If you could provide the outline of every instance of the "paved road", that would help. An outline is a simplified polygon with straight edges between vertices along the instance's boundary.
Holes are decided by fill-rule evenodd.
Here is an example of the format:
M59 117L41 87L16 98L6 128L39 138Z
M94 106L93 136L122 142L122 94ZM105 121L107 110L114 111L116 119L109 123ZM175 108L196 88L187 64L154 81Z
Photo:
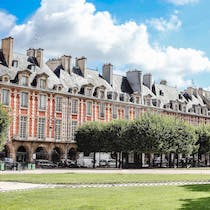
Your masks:
M67 185L61 184L34 184L28 183L8 182L0 182L0 192L17 191L24 190L28 190L46 188L59 188L63 187L68 188L101 188L120 187L143 187L162 186L175 186L184 185L203 184L210 184L210 181L204 181L192 182L194 181L188 182L185 181L181 182L158 182L136 183L108 184L65 184Z
M205 169L203 168L201 169L122 169L124 170L120 169L40 169L32 170L12 171L0 171L0 174L40 174L59 173L94 173L101 174L99 173L111 174L115 174L119 173L124 174L202 174L200 175L209 174L210 176L210 168Z

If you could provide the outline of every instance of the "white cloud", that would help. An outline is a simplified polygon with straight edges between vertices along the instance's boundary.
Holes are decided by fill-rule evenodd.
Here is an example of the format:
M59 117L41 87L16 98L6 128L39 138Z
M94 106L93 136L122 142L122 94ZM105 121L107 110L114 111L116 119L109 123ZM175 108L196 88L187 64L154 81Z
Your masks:
M114 20L108 12L97 12L93 4L88 3L84 0L42 0L41 6L31 18L23 24L14 26L11 32L15 39L16 47L18 50L31 47L40 47L46 49L46 54L50 56L59 56L63 54L71 54L73 57L78 56L85 55L92 64L95 61L99 62L109 61L118 66L120 65L125 66L139 68L145 72L150 72L158 76L159 78L168 79L170 83L174 85L183 86L189 82L186 83L183 78L188 74L200 72L206 70L210 70L210 62L203 52L192 49L176 48L169 46L168 47L154 46L149 42L149 36L146 24L138 24L133 21L129 21L122 24L116 24Z
M8 32L15 24L16 19L15 16L14 16L10 14L8 14L2 11L0 11L0 34L2 34Z
M145 22L155 28L157 30L162 32L171 31L175 31L179 29L182 26L182 22L181 21L176 14L174 14L170 16L169 20L167 20L161 17L162 18L153 18ZM177 13L176 11L175 13Z
M198 0L166 0L166 1L171 3L175 5L184 5L192 3L197 3L200 1Z

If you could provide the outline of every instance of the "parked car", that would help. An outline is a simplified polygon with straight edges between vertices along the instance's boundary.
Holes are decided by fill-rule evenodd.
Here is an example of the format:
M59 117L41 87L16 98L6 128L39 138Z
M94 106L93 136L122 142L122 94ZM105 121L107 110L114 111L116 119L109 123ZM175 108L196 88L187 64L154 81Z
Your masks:
M115 159L111 159L107 161L107 167L114 168L116 167L116 160Z
M5 170L10 170L14 169L15 166L16 168L17 163L14 162L13 159L9 158L4 158L4 162L3 160L4 164Z
M78 167L93 168L93 159L91 158L79 158L78 160L77 158L77 163Z
M36 163L36 167L39 168L54 168L58 166L52 162L48 160L37 160L35 161Z
M105 160L100 160L99 163L99 167L107 167L107 161Z
M78 167L77 164L77 162L73 160L67 159L61 159L59 163L58 162L58 167L65 168L65 167L74 168Z

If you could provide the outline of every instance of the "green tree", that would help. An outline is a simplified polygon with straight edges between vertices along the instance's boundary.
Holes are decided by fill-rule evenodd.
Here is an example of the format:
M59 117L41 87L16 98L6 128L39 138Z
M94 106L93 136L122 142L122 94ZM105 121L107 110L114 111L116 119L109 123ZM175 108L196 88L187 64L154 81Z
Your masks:
M207 155L209 155L210 153L210 126L208 125L201 125L203 126L199 126L196 130L196 133L198 138L198 142L197 142L199 149L198 148L198 152L201 156L201 154L205 155L205 163L207 163Z
M8 133L9 121L9 117L8 112L1 104L0 107L0 150L2 150L2 149L5 144L7 137Z
M100 122L90 122L84 124L78 128L75 137L75 139L77 143L78 149L78 151L85 152L89 152L87 153L93 152L94 155L93 160L94 161L93 166L95 168L96 157L95 153L100 151L103 150L104 146L104 143L101 134L101 130L103 126Z
M126 139L123 138L123 132L128 122L124 120L115 120L105 125L102 130L102 138L104 139L105 145L105 151L110 152L115 152L117 157L116 156L116 161L117 159L119 163L119 167L121 167L122 159L122 152L126 150L127 152L127 148ZM117 160L116 162L116 168L117 166Z

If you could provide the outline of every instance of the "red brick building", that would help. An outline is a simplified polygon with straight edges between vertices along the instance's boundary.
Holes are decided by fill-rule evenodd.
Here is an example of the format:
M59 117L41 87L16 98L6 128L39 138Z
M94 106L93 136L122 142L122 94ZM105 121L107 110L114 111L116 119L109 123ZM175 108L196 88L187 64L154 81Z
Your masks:
M154 111L168 115L173 115L195 125L210 123L209 108L209 93L201 89L190 88L180 93L176 88L168 86L166 81L162 81L158 84L153 84L151 74L142 75L142 72L137 70L127 72L126 77L113 74L113 66L110 64L104 64L102 76L95 70L88 69L86 66L86 57L77 58L73 66L71 56L64 55L61 58L48 60L46 64L43 61L43 49L31 49L27 50L26 55L18 54L13 52L13 38L9 37L2 40L2 48L0 51L0 102L7 108L11 118L11 123L8 134L8 139L5 148L6 156L12 158L16 161L31 162L34 158L39 159L48 159L56 161L62 158L67 158L74 159L76 154L76 143L74 140L74 134L77 127L87 121L102 121L107 122L116 119L133 119L139 117L144 111Z

